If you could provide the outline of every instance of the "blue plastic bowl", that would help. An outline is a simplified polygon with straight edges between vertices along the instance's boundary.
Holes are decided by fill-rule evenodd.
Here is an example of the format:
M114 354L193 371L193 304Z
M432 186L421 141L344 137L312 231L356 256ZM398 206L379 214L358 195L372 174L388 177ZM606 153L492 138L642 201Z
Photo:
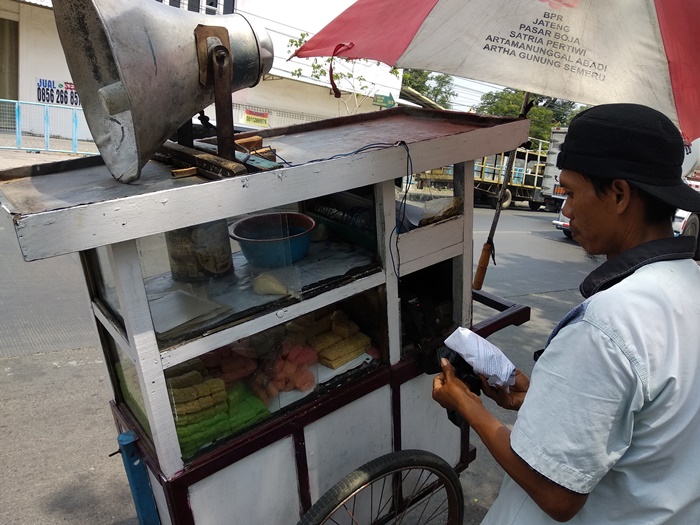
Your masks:
M295 212L281 212L255 215L239 220L230 227L229 232L230 236L239 243L242 252L249 263L255 266L271 268L275 267L288 266L305 257L308 251L311 233L315 225L315 220L306 215Z

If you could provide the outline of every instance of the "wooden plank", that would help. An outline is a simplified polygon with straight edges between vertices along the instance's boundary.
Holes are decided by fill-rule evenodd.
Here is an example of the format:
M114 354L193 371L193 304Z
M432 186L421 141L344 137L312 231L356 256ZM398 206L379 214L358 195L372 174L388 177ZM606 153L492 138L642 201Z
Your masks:
M398 287L398 281L399 269L394 263L396 255L391 251L395 248L391 245L393 239L392 232L396 224L396 212L394 184L393 178L375 186L376 216L378 247L378 255L382 265L386 270L386 294L389 355L390 364L396 364L401 358L402 343L401 338L400 301Z
M341 476L351 472L363 464L392 450L392 419L389 386L384 386L335 411L304 428L310 482L311 498L314 502L336 483Z
M101 305L94 301L92 303L92 310L97 320L107 331L127 357L131 360L134 365L138 365L138 360L136 352L130 345L124 332L121 326L111 314L103 309Z
M285 438L239 461L192 485L189 489L189 503L195 523L228 523L275 524L293 523L299 519L300 507L293 442L291 438Z
M116 244L107 248L111 261L111 267L115 269L114 281L122 310L129 345L136 351L138 362L136 368L138 375L140 388L151 430L153 444L157 453L159 465L166 477L170 478L183 468L173 415L168 395L158 346L149 308L135 240Z
M455 245L460 245L459 251L461 254L461 245L464 239L463 220L461 215L440 222L417 228L408 232L400 234L397 241L401 258L401 264L403 265L438 252Z
M473 270L473 249L474 199L474 180L472 176L474 165L473 160L459 163L454 165L455 181L454 187L456 196L461 196L463 200L463 211L462 216L465 241L462 245L462 255L453 259L453 318L455 322L464 327L469 327L472 323L473 307L472 292Z
M401 262L401 275L407 275L441 262L458 257L460 257L463 252L463 245L460 243L448 247L434 252L426 256L407 262Z
M405 151L401 148L389 148L378 151L350 156L341 162L329 161L309 164L290 169L277 170L157 192L115 202L97 202L88 206L61 209L15 218L21 248L26 260L33 260L81 250L192 225L321 196L404 176L405 166ZM427 169L440 158L453 163L460 161L460 152L467 154L490 147L501 150L503 144L495 146L492 142L502 138L502 131L487 129L478 141L467 141L465 136L453 136L440 140L440 147L431 142L415 144L410 149L415 169Z
M15 210L13 217L21 249L26 260L34 260L82 250L267 208L286 204L400 177L405 173L405 149L399 146L390 146L385 149L369 151L339 158L204 183L195 177L173 179L163 165L151 162L144 169L138 184L124 185L110 179L95 179L95 168L54 176L14 180L0 184L3 207ZM527 121L516 121L496 127L465 131L465 126L436 121L421 124L405 119L392 122L375 121L380 129L362 130L350 126L335 135L327 131L312 137L280 137L280 154L310 160L345 151L354 143L375 140L382 129L392 134L379 140L406 135L417 141L408 145L415 172L441 165L453 163L508 149L528 134Z

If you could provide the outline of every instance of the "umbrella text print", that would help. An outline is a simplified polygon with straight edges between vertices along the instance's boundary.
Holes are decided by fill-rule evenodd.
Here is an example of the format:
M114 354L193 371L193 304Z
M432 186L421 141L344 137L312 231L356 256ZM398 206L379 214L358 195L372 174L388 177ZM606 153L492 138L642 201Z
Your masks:
M591 105L616 102L629 102L647 105L661 111L678 124L688 140L700 137L700 63L697 54L700 44L700 33L695 26L700 17L700 3L696 0L622 0L614 2L562 0L425 0L358 0L294 53L300 57L333 56L376 59L392 66L433 71L487 82L529 92ZM341 43L352 44L351 48L335 49Z

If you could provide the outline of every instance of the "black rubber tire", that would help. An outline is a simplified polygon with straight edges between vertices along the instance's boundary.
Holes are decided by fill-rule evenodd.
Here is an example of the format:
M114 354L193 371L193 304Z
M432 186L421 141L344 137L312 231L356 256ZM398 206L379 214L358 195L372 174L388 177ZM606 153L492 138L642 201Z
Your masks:
M511 205L513 201L511 191L508 189L506 189L501 205L501 209L508 209Z
M700 260L700 244L698 241L700 230L700 219L698 219L698 216L693 214L689 217L683 232L682 235L687 236L693 236L696 240L696 248L694 258L696 260Z
M510 190L506 188L503 198L503 201L501 205L501 209L508 209L511 205L513 201L512 198L512 194ZM496 210L498 203L498 196L490 197L489 202L492 208Z
M400 521L406 518L403 512L396 516L368 516L369 521L364 521L361 516L356 516L355 512L365 510L365 505L355 507L356 499L364 490L364 495L372 503L378 498L378 506L383 507L392 502L388 497L386 503L382 503L386 497L385 490L388 481L388 493L392 493L391 489L398 477L406 482L410 472L413 480L423 491L427 485L436 490L401 509L411 514L428 505L437 492L443 491L447 508L441 502L437 509L444 509L444 521L436 520L435 509L428 511L428 516L424 515L425 509L416 517L428 519L431 524L461 525L464 517L464 499L461 484L457 475L453 468L437 455L421 450L406 450L393 452L378 458L362 466L342 479L319 499L302 518L298 525L316 525L346 523L357 525L396 523L409 523L418 525L429 521ZM403 494L403 503L406 503L406 494ZM414 480L417 473L418 481ZM339 514L334 517L336 510ZM381 490L376 498L380 486Z
M572 232L569 230L562 230L564 234L568 239L572 239Z
M543 203L540 202L528 201L528 205L530 210L533 211L538 211L543 204Z

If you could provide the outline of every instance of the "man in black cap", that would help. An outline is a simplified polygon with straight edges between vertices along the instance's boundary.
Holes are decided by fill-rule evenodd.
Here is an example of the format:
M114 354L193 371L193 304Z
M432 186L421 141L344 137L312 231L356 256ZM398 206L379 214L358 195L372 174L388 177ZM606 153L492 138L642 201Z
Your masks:
M588 109L573 118L557 161L567 199L563 212L569 218L573 237L588 253L604 255L608 259L585 279L580 288L585 300L557 325L533 370L532 383L519 370L510 392L483 384L484 391L500 405L520 411L512 431L500 423L455 376L452 367L444 360L442 373L434 379L433 398L445 407L459 412L477 433L506 472L503 486L482 524L542 524L564 521L581 524L691 524L700 523L700 394L700 267L692 260L696 241L690 237L674 237L671 222L676 208L700 212L700 196L681 180L684 140L674 124L657 110L634 104L609 104Z

